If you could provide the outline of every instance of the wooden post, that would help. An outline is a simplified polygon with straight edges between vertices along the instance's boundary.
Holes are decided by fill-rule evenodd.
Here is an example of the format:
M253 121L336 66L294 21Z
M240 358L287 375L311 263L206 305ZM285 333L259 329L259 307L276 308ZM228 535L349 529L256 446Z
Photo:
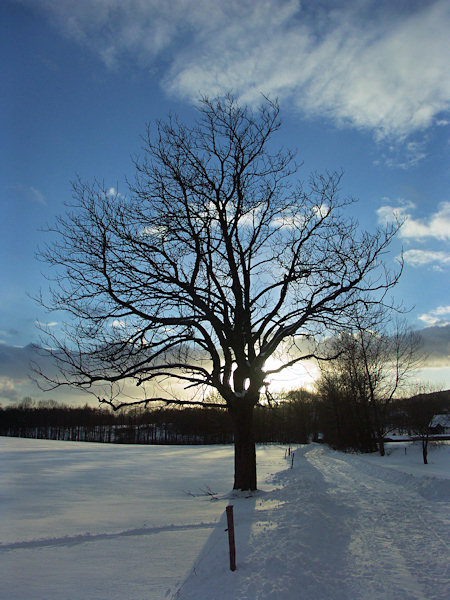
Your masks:
M233 505L231 505L226 507L227 521L227 526L229 546L230 567L231 572L236 570L236 560L235 541L234 526L233 509Z
M291 458L291 469L293 468L294 460L295 453L293 452L292 451Z

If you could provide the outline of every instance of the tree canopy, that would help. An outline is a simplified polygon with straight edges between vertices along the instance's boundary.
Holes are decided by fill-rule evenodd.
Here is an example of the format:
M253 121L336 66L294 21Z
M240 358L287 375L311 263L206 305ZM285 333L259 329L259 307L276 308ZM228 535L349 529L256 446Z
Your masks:
M274 150L272 138L280 127L279 106L267 100L255 112L229 96L214 100L202 99L196 123L189 127L173 117L149 127L143 139L143 155L134 161L136 174L125 195L102 184L75 181L73 203L55 225L56 240L41 251L41 257L56 269L48 307L68 311L71 318L64 336L49 340L62 374L49 384L72 384L89 390L98 383L114 386L131 379L146 390L141 398L99 397L115 408L129 402L146 403L157 400L202 403L204 398L192 395L190 400L174 399L170 393L154 393L174 380L190 390L217 390L235 422L236 467L235 488L256 488L251 416L268 375L316 354L312 344L306 352L301 342L345 326L356 308L384 302L387 293L397 281L402 267L391 273L384 264L384 256L398 227L388 226L372 233L360 232L357 221L348 214L353 201L340 196L341 172L312 175L306 183L298 180L298 166L291 150ZM292 350L280 368L265 370L266 360L286 343Z

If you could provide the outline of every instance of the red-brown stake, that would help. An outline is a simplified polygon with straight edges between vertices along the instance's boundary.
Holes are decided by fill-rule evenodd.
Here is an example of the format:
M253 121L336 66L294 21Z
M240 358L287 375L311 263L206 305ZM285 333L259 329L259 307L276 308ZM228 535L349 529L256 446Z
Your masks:
M229 544L230 566L230 571L236 571L236 561L235 540L234 529L233 506L231 505L226 507L227 521L227 527Z

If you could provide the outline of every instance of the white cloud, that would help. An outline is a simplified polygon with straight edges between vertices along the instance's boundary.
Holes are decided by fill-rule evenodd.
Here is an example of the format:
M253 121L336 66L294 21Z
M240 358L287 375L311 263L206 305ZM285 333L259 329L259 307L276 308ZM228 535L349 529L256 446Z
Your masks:
M448 73L450 6L446 0L422 2L374 0L359 3L287 0L229 0L225 3L214 0L84 0L21 0L47 11L65 34L94 49L110 68L129 58L145 66L159 67L159 57L167 67L162 85L171 93L194 100L202 92L212 95L231 88L246 102L258 102L261 93L291 101L303 115L329 117L336 122L374 131L377 137L394 136L398 139L428 127L435 121L443 124L450 97L450 81ZM415 148L408 148L417 157L424 153Z
M125 198L114 186L110 187L106 190L106 194L109 198L116 199L123 199Z
M393 222L397 219L404 220L404 223L400 231L400 236L407 239L422 240L429 238L433 238L442 241L450 240L450 202L443 202L439 204L437 211L425 219L417 219L413 218L411 213L415 208L415 204L404 202L397 206L387 205L383 205L377 210L378 218L381 223L388 223Z
M450 202L444 202L439 205L438 211L430 216L429 220L419 220L411 218L407 219L401 233L402 237L415 239L434 238L438 240L450 240Z
M442 327L446 326L450 324L450 305L445 306L440 306L433 310L428 313L423 314L418 317L425 325L426 327L437 326Z
M431 248L410 248L403 253L404 262L414 267L432 266L433 270L441 271L450 264L450 252L448 246L448 241L450 237L450 202L442 202L434 213L425 218L419 219L414 218L412 214L416 207L412 202L399 201L399 205L384 204L377 211L378 221L384 225L398 221L403 223L399 233L400 237L409 242L413 241L420 242L433 242L435 247ZM436 249L436 244L440 244L441 248ZM389 202L388 198L382 199Z
M411 213L416 207L414 203L408 201L400 200L397 206L390 204L390 198L382 198L383 202L389 202L389 204L384 204L377 209L377 216L379 224L386 225L396 223L403 223L400 235L404 237L403 233L406 221L411 218Z
M240 22L222 23L215 36L200 41L181 55L176 56L166 80L167 89L194 98L201 89L212 89L214 93L229 88L235 89L248 101L257 100L261 91L271 96L290 97L300 111L311 116L328 116L339 122L374 130L379 138L391 134L400 137L429 126L437 115L447 108L450 95L445 48L448 38L449 13L444 2L438 2L419 11L387 11L385 15L347 5L332 9L301 9L292 2L282 4L289 7L274 25L270 17L277 10L273 2L266 2L252 12L242 8ZM374 8L374 2L360 5Z
M412 249L404 252L403 256L405 263L409 264L414 267L418 267L433 264L440 270L446 265L450 265L450 253L442 251L425 250L417 249Z

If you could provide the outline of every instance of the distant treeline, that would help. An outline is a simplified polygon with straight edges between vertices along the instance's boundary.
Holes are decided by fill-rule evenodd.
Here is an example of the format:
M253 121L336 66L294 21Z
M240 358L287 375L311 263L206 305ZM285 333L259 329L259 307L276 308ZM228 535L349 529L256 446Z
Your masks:
M29 397L17 405L0 408L0 435L19 437L74 441L144 444L219 444L234 442L231 421L227 410L216 408L132 408L115 413L107 409L88 406L74 407L48 402L35 404ZM307 443L313 434L311 402L309 393L305 391L302 400L289 400L272 407L258 407L254 411L256 442Z
M170 407L150 408L137 407L115 412L104 408L91 406L73 407L50 402L35 403L32 399L26 398L19 404L0 409L0 435L7 436L73 441L142 444L220 444L233 442L232 424L226 409L212 408L174 408ZM367 437L373 438L375 434L371 425L370 406L363 405L352 399L315 394L304 390L294 390L278 398L272 406L262 406L255 409L254 418L256 441L260 443L274 442L281 443L307 443L311 441L323 441L336 448L367 451ZM428 436L431 432L429 425L434 414L450 411L450 391L419 395L393 402L387 415L390 430L413 436Z
M396 436L401 435L420 440L426 446L430 437L449 435L445 428L434 428L432 424L434 415L450 413L450 390L427 393L420 393L410 397L397 399L384 406L384 411L380 414L379 407L355 395L344 393L340 390L328 390L317 398L317 404L319 428L324 441L334 448L341 450L352 450L362 452L370 452L375 451L386 441L390 439L395 440ZM382 440L377 436L378 421L382 420L382 428L385 432Z

